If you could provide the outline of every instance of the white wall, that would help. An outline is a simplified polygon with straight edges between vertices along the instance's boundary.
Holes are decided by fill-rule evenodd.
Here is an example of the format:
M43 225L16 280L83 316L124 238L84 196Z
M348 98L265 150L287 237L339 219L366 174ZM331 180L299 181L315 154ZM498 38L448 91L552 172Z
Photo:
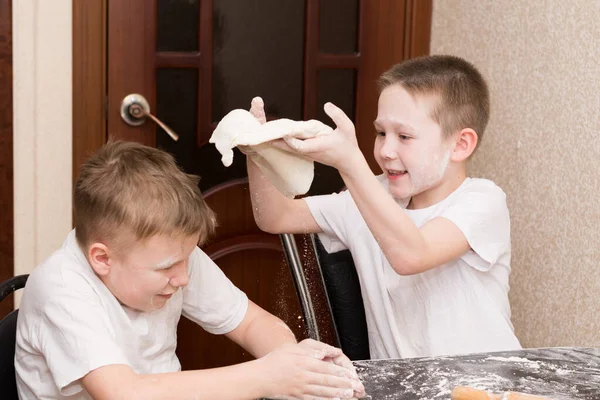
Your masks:
M15 274L27 273L61 244L72 225L71 199L72 185L72 0L16 0L11 3L13 8L14 150L14 226Z
M473 158L472 175L492 178L506 191L511 216L513 255L510 299L513 307L513 320L517 335L526 347L559 346L600 346L600 208L598 204L600 187L600 0L542 0L526 1L500 0L434 0L431 52L459 55L474 63L489 80L492 104L491 119L480 148Z

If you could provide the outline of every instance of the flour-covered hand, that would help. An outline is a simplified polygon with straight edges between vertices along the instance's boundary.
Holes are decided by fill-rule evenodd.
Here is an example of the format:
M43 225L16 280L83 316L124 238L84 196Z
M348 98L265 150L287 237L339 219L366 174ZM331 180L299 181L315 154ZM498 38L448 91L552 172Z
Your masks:
M356 393L364 393L364 389L355 372L345 367L329 361L326 359L339 357L341 350L325 344L309 339L295 345L282 345L258 361L262 369L261 375L270 377L269 397L279 399L313 399L317 400L334 399L353 399L357 397Z

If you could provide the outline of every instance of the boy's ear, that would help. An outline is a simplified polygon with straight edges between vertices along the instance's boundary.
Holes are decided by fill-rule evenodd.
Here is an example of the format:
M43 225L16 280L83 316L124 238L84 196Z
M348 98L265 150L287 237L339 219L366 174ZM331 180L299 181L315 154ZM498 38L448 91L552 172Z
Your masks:
M88 251L88 259L93 270L100 276L106 276L110 271L110 258L108 248L105 244L96 242L90 245Z
M451 155L451 160L455 162L461 162L469 158L474 151L477 145L478 141L478 135L473 129L469 128L463 129L454 136L455 142L454 148Z

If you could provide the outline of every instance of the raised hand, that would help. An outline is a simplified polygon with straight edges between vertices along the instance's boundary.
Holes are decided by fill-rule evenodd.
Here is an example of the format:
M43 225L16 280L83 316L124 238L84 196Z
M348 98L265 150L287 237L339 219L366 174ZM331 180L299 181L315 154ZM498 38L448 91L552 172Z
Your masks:
M274 145L288 151L294 151L302 154L306 157L315 161L334 167L342 172L350 168L354 165L357 158L363 157L360 151L356 137L354 124L341 109L331 103L326 103L324 109L327 114L333 121L337 128L329 134L321 135L312 138L304 139L299 139L291 137L286 137L282 141L274 142Z

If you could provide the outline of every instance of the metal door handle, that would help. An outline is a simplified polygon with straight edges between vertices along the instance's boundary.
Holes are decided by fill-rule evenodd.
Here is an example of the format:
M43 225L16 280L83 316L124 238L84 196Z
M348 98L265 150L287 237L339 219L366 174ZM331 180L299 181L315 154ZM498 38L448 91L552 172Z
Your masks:
M128 124L132 126L138 126L143 124L148 116L151 119L163 129L174 141L178 141L179 137L176 133L151 113L149 104L143 95L138 94L129 94L122 101L120 112L122 119Z

